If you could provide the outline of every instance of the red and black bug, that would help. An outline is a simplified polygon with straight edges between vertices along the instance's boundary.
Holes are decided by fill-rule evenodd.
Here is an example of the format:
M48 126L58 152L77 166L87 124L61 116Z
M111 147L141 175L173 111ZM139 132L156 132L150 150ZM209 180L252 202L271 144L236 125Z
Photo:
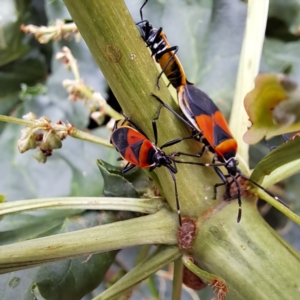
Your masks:
M238 162L236 155L238 147L237 143L230 131L225 118L209 96L192 85L185 85L178 88L178 97L179 105L187 120L186 120L178 114L170 107L154 94L151 95L160 102L159 112L163 106L173 113L192 129L192 134L189 138L200 138L200 142L204 144L202 149L199 153L194 154L179 152L175 155L182 155L194 157L201 157L205 150L211 151L214 155L212 163L184 162L188 164L194 164L213 167L222 182L214 185L214 199L216 199L217 192L217 188L221 186L226 186L227 194L229 199L231 198L230 193L230 188L231 184L235 183L237 190L237 196L239 207L237 222L240 222L242 211L241 192L238 178L241 177L263 190L278 201L287 206L283 201L266 190L261 186L243 174L237 166ZM219 166L224 166L229 174L224 174ZM229 183L228 178L232 179Z
M168 41L161 27L158 29L154 28L149 22L148 20L143 20L142 10L148 1L146 0L140 9L141 21L135 24L140 28L141 35L148 48L149 47L153 57L154 57L156 62L160 64L162 70L157 78L156 85L159 89L159 80L164 73L172 85L176 88L182 85L191 84L191 83L187 81L183 68L176 54L180 48L177 46L171 46Z
M175 175L177 172L176 161L172 155L167 155L162 149L180 142L177 139L164 144L160 147L156 147L157 141L157 132L156 123L157 117L153 119L152 123L155 141L154 143L150 141L144 132L129 118L125 117L125 120L116 121L110 140L113 145L120 154L121 158L127 160L128 162L122 172L125 173L134 168L135 167L146 168L150 168L151 171L158 167L164 166L168 169L172 178L174 185L176 204L180 228L182 225L176 180Z

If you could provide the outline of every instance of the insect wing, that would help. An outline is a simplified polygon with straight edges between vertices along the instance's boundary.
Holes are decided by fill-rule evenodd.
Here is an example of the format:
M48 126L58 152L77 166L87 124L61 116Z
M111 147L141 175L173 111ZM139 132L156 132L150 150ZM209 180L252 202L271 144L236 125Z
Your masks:
M133 164L142 168L148 167L152 165L152 162L149 163L149 157L153 151L155 152L153 144L142 134L136 130L130 127L125 126L119 128L114 131L111 138L114 146L123 158L132 164Z

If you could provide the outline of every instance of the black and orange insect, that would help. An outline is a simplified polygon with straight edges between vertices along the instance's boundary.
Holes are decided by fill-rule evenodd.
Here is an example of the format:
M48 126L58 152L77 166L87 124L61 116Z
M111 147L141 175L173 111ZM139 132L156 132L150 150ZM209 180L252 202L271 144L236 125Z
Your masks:
M180 48L177 46L171 46L168 41L161 27L158 29L154 28L149 22L148 20L144 20L143 17L142 10L148 1L146 0L143 4L140 10L141 21L135 24L140 28L141 35L147 46L149 47L153 57L154 57L156 62L160 64L162 70L157 78L156 85L159 89L159 80L164 73L172 85L176 88L183 85L191 84L186 78L183 68L176 54Z
M175 144L181 141L177 139L164 144L160 147L156 147L157 141L157 133L156 122L157 118L153 119L152 123L155 141L154 143L150 141L146 134L129 118L125 117L125 119L123 120L116 121L110 140L113 145L120 154L121 158L127 160L128 162L122 172L125 173L134 168L135 167L146 168L150 168L151 171L158 167L164 166L168 169L172 178L174 185L176 205L180 228L182 225L176 180L175 175L177 172L176 161L172 155L168 155L161 149Z
M178 97L179 105L187 120L182 117L171 108L163 102L160 98L153 94L151 95L160 102L159 112L163 106L173 113L192 129L192 134L189 138L195 138L200 140L204 145L201 151L196 154L177 152L174 156L184 155L194 157L201 157L204 151L208 150L214 154L212 163L184 162L188 164L194 164L213 167L222 182L214 185L214 199L216 199L217 192L217 188L221 186L226 186L227 195L229 200L231 198L230 193L231 184L235 183L237 190L237 197L239 206L237 222L240 222L242 213L241 191L238 178L241 177L263 190L278 201L287 206L283 201L269 192L261 186L243 174L237 166L238 162L236 155L238 147L237 143L229 129L226 119L209 96L199 89L192 85L186 85L179 88ZM219 166L224 166L229 174L224 174ZM231 178L230 182L226 179Z

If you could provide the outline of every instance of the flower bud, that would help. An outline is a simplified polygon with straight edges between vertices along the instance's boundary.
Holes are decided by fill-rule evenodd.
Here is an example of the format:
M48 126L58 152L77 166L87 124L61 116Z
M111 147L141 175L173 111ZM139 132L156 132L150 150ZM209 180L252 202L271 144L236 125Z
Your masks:
M17 143L18 148L21 154L22 153L23 153L30 149L35 149L36 147L36 141L33 135L32 134L32 129L30 128L25 128L21 130L21 136Z
M34 113L30 112L28 113L27 114L22 116L22 119L30 121L32 121L36 120L36 115Z
M43 149L57 149L62 147L62 143L60 137L55 134L49 134L47 137L46 141L41 144L40 148Z
M47 161L47 157L46 157L41 149L39 149L33 154L33 158L34 158L40 163L45 163Z

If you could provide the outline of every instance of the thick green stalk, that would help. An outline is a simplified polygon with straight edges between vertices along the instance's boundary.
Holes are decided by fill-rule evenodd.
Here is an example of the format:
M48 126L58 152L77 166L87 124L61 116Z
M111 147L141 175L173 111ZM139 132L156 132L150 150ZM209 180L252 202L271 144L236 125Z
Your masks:
M229 290L228 296L225 299L260 300L281 300L286 299L293 300L299 299L300 292L299 271L299 265L300 257L299 253L283 240L278 235L274 230L270 229L269 225L260 217L259 213L247 208L253 204L247 203L244 207L242 220L240 224L236 223L233 218L229 221L220 214L204 222L199 220L198 226L202 226L192 250L195 259L200 267L219 276L225 280ZM232 215L236 215L236 210L228 205L225 210Z
M37 266L64 259L68 259L90 254L109 251L137 245L150 244L161 244L176 245L176 218L169 213L166 209L162 209L158 213L133 219L76 231L72 232L54 235L2 246L0 246L0 274Z
M222 190L218 190L218 201L212 201L213 191L213 184L220 181L214 172L213 168L204 168L188 165L180 165L177 177L182 215L197 219L197 230L195 242L190 251L199 266L223 278L226 282L230 291L226 299L258 299L262 300L266 299L298 299L299 285L294 279L299 277L298 270L299 258L296 252L286 243L265 223L257 212L255 201L243 200L243 216L240 224L236 224L237 208L236 201L226 202L222 200ZM127 115L133 119L152 139L151 120L155 115L158 104L149 96L152 91L174 108L177 109L162 81L160 93L155 87L155 81L158 73L142 40L122 0L102 0L78 1L64 0L81 33L119 102ZM187 136L189 133L180 122L168 112L163 109L158 129L160 144L180 136ZM155 172L170 206L175 207L173 183L166 169L162 168ZM193 141L186 141L168 149L170 151L196 152L200 147ZM211 160L211 155L205 155L204 160ZM280 293L277 287L282 288Z

